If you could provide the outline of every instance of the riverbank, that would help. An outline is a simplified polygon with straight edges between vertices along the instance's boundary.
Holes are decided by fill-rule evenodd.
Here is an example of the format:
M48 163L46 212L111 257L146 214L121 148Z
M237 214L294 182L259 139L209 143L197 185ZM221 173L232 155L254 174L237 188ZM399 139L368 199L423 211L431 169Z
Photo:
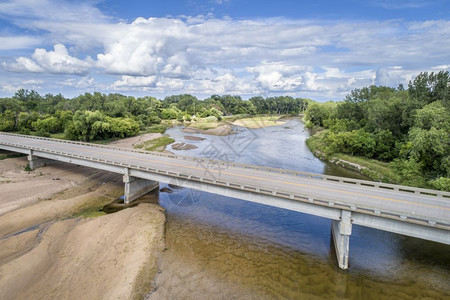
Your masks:
M327 161L336 165L361 174L375 181L397 184L399 183L398 178L390 167L388 163L362 157L349 155L341 153L334 153L331 155L327 155L323 152L326 146L323 141L323 137L327 130L323 130L321 131L313 132L311 136L305 141L308 147L315 156L323 161Z
M56 163L30 172L24 171L27 161L25 157L3 159L0 163L0 287L1 295L7 299L32 299L79 298L96 299L105 298L130 299L141 298L152 289L152 281L158 271L157 260L164 248L164 235L165 217L164 210L157 204L143 203L113 214L95 213L105 205L112 202L123 193L122 176L110 173L62 163Z

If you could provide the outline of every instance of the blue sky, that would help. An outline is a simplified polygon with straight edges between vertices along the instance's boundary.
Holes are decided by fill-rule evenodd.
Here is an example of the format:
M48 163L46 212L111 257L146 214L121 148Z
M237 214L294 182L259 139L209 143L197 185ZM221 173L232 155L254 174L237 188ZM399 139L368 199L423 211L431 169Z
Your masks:
M372 84L396 86L400 83L405 84L421 71L433 71L448 70L450 66L450 4L445 0L371 0L317 1L193 0L139 1L63 0L5 0L0 3L0 96L11 96L18 88L33 89L42 94L57 93L70 97L86 92L119 93L138 96L149 95L158 97L189 92L201 98L214 94L236 94L246 98L256 95L268 96L287 95L323 100L342 100L350 90Z

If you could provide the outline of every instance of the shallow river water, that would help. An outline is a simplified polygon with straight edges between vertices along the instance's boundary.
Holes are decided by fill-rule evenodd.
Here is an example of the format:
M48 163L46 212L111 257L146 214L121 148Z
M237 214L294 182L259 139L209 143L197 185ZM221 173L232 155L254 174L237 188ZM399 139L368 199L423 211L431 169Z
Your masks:
M335 299L450 299L450 247L439 244L354 225L350 241L349 270L343 271L338 268L330 232L331 220L247 202L227 197L161 184L161 187L170 187L173 193L160 193L159 202L167 211L166 248L159 262L161 271L155 280L156 290L146 297L149 299ZM284 125L252 130L236 127L237 134L225 137L183 133L179 127L170 129L166 132L177 140L196 145L198 149L172 152L182 155L207 157L316 173L361 178L357 174L322 162L313 156L305 144L308 133L299 120L291 119ZM200 141L186 140L185 135L206 138Z

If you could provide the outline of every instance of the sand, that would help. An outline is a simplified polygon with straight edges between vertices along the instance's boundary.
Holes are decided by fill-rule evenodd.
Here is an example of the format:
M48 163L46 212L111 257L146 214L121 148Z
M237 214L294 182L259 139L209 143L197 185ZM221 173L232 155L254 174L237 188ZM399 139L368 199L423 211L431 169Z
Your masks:
M141 298L152 289L152 283L158 271L157 260L164 248L165 213L159 205L146 203L111 214L93 218L75 217L84 211L99 208L113 201L123 194L123 184L121 175L58 162L28 173L24 169L27 163L25 157L5 159L0 161L0 299L132 299ZM155 138L152 136L132 138L125 142L121 141L115 142L116 146L129 147L145 138Z
M276 117L270 116L257 116L259 117L246 118L237 120L232 123L233 125L240 126L248 128L253 129L263 128L271 126L277 126L286 124L287 122L288 121L284 120L277 116Z
M160 207L154 204L141 204L136 207L93 219L70 219L54 223L45 230L42 235L42 241L35 247L21 256L0 266L0 290L4 299L124 299L141 298L151 287L151 281L158 271L157 264L157 258L164 248L164 224L165 216Z
M164 136L163 134L157 133L148 133L141 135L132 137L124 139L123 139L109 143L109 145L117 147L130 148L135 148L133 147L140 144L144 144L147 140L148 141Z
M53 165L38 169L34 172L29 172L23 171L28 162L25 157L7 159L0 161L0 216L23 206L28 205L40 200L48 199L53 195L69 188L74 187L85 180L89 175L93 173L92 169L71 166L69 170L66 165L57 163Z
M214 128L206 129L200 129L192 127L192 126L182 129L182 132L189 133L197 133L211 135L222 136L226 136L232 134L233 132L232 128L230 124L222 124Z
M174 150L190 150L198 148L197 146L191 144L180 142L179 143L175 143L171 145L171 148Z

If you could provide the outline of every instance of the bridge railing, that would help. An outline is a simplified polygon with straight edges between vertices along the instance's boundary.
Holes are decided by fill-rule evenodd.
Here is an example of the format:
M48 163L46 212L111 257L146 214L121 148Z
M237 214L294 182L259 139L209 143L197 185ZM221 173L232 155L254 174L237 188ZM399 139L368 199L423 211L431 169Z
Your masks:
M115 146L67 140L17 134L14 133L0 132L2 134L26 138L44 140L72 144L88 146L137 153L147 154L155 156L166 157L185 160L193 161L210 165L218 164L225 167L235 167L239 168L266 171L280 174L296 176L316 180L320 180L346 184L357 185L365 187L375 188L395 191L399 192L412 193L429 196L441 197L450 199L450 193L448 192L421 188L400 185L364 180L355 179L335 176L317 174L293 170L289 170L265 166L252 165L248 164L232 162L214 159L193 157L164 153L154 152L138 149L115 147Z
M341 202L322 198L311 195L303 194L299 195L288 191L280 190L265 189L260 187L228 181L217 180L213 178L203 177L181 172L176 172L160 169L142 166L121 162L78 154L38 147L0 141L0 143L9 146L24 149L43 152L62 156L79 159L126 168L164 175L197 182L222 186L238 190L277 197L297 201L305 202L331 208L348 210L371 215L404 221L411 223L440 228L450 230L450 225L447 221L436 218L432 221L428 220L431 218L413 214L389 210L384 210L379 208ZM92 144L80 142L87 145ZM121 150L123 148L116 148Z

